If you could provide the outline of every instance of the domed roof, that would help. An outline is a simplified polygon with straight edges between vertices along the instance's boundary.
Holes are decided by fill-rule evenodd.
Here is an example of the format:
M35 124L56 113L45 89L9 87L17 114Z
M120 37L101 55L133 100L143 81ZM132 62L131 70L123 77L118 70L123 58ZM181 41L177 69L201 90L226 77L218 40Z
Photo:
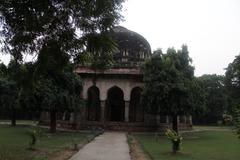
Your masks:
M145 58L149 57L151 54L151 48L148 42L144 37L137 33L129 30L123 27L119 26L115 27L114 27L112 32L111 34L113 39L117 45L118 49L113 55L113 57L115 61L117 66L127 67L132 66L137 66L140 64L139 63L143 62Z

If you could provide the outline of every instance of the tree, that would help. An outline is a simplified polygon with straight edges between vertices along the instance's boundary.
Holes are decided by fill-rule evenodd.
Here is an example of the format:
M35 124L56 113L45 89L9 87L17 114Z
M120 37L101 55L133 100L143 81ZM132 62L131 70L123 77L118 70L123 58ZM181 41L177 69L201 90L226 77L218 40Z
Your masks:
M40 77L40 78L37 82L35 90L35 95L37 99L37 101L41 110L48 111L50 114L50 132L55 133L56 131L56 113L58 112L62 112L66 110L73 111L79 109L82 102L80 95L81 90L82 86L82 82L79 77L80 76L76 75L72 72L67 72L60 75L58 75L54 78L50 77Z
M219 120L222 120L223 117L222 117L224 113L227 113L228 101L228 96L225 88L224 81L224 76L216 75L217 74L214 74L210 75L201 75L203 76L197 78L202 88L204 89L206 97L206 101L205 105L206 111L203 113L195 117L198 119L198 122L207 124L211 123L215 123Z
M237 56L236 56L232 63L229 64L226 70L225 77L225 82L226 88L228 92L230 99L228 112L235 116L233 117L237 132L240 135L240 97L240 55L239 55Z
M0 101L2 108L3 106L2 110L8 110L11 114L11 125L14 126L16 125L16 106L17 100L16 102L17 96L16 84L15 82L10 80L10 81L6 78L0 78Z
M1 89L2 105L4 108L4 110L9 112L10 114L12 127L16 125L16 121L17 111L19 111L20 108L21 110L20 100L21 94L25 94L26 88L30 86L30 73L33 73L29 70L29 64L20 64L17 62L13 60L11 60L7 67L3 64L0 64L0 69Z
M22 60L25 54L32 54L37 57L46 44L49 44L49 41L55 41L58 45L61 52L68 54L70 58L76 58L79 54L84 53L88 45L95 46L96 40L99 41L109 40L109 36L105 34L122 18L120 13L124 0L98 0L94 1L90 0L40 0L42 1L34 0L21 0L17 1L13 0L2 0L0 6L0 24L3 28L2 33L2 41L3 48L6 53L9 53L18 60ZM113 44L109 43L104 43L104 48L111 48ZM89 37L95 37L94 41L89 41ZM98 52L104 56L109 53L103 52ZM95 48L99 51L102 47L100 48ZM95 38L100 37L102 38Z
M143 93L143 102L146 107L147 111L154 114L163 114L168 115L172 117L172 129L178 134L178 123L177 116L182 115L191 114L201 106L202 107L204 97L201 96L201 89L198 84L194 77L194 68L191 64L191 59L188 54L187 46L182 46L182 49L178 51L172 48L168 48L167 54L162 54L162 52L158 51L148 60L146 62L143 68L144 79L145 85ZM173 150L175 153L179 148L179 143L173 143L173 148L177 148L177 150Z
M37 59L36 66L35 79L39 78L38 85L46 84L45 88L47 95L50 99L44 102L46 106L50 107L63 106L60 97L66 97L69 91L62 87L59 80L65 73L65 67L73 60L79 63L79 57L90 52L90 58L94 68L98 68L98 66L104 69L111 63L111 51L115 48L114 44L107 34L110 30L121 18L120 11L124 0L98 0L94 1L90 0L40 0L21 0L17 1L13 0L3 0L0 5L0 24L2 27L1 42L4 52L9 53L13 56L16 62L23 63L23 56L30 54ZM52 114L53 118L51 118L53 123L52 128L54 128L54 118L55 114ZM55 109L51 109L52 113L55 113ZM80 62L83 63L81 58Z
M230 102L228 112L229 110L229 113L233 114L238 107L240 103L240 55L237 55L233 62L229 64L226 70L225 77L225 85L230 98L229 100Z
M56 113L60 111L69 110L76 108L78 108L81 103L80 93L82 86L82 82L78 76L73 73L73 65L69 61L68 56L61 51L59 45L54 41L49 41L49 43L44 46L39 55L38 59L36 63L35 76L35 90L38 101L39 106L41 110L50 111L50 130L52 133L56 132Z

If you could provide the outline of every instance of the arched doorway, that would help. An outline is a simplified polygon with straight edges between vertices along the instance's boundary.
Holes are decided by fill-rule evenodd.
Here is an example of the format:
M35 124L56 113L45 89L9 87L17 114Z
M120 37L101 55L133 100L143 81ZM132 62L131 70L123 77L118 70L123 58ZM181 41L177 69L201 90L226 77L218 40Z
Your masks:
M108 90L107 97L107 120L112 121L124 121L124 115L125 107L124 98L124 94L122 90L118 87L114 86Z
M141 104L141 95L142 89L140 87L136 87L132 89L131 94L129 109L129 118L130 122L143 122L144 120L144 110L142 105Z
M88 115L87 120L90 121L99 121L100 119L101 108L100 107L99 90L96 86L93 86L89 88L88 91L87 109Z

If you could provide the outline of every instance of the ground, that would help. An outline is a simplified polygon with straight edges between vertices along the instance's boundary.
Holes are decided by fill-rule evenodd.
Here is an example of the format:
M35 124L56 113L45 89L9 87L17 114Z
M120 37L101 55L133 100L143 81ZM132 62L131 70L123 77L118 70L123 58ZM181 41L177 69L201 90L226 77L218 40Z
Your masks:
M175 155L172 155L171 150L171 143L164 135L157 138L155 133L135 133L128 136L128 141L130 145L131 157L132 160L150 160L148 159L157 160L236 160L240 159L240 141L230 128L214 127L209 127L206 126L202 127L196 127L194 132L190 132L182 133L184 137L181 152ZM45 132L44 136L40 140L37 144L35 152L28 149L30 140L28 132L30 130L29 123L27 126L19 125L16 127L12 127L6 124L0 124L0 160L68 160L76 151L71 150L73 147L73 143L85 144L89 137L93 137L93 135L89 133L63 133L63 132L52 135ZM122 160L128 160L130 159L128 146L126 137L124 133L114 132L105 132L104 134L98 137L90 143L84 146L72 159L77 160L81 159L86 160L88 159L82 158L82 156L92 160L91 157L94 159L102 157L103 160L109 160L118 158Z
M126 134L122 132L105 132L105 133L97 137L91 142L83 147L77 154L73 156L70 160L130 160L129 149L127 142Z
M197 130L203 130L196 132L188 133L184 133L183 136L184 137L181 152L176 155L172 155L171 150L171 144L169 140L164 137L159 137L157 140L155 134L136 134L134 135L140 143L143 149L146 153L150 155L151 159L156 160L215 160L236 160L240 159L240 141L231 129L227 128L215 127L198 127Z
M151 158L145 153L137 140L132 134L128 134L128 143L130 147L130 150L131 160L150 160Z
M30 140L29 132L30 128L29 126L20 126L12 127L8 125L4 125L0 124L0 159L3 160L55 160L56 158L59 160L63 160L69 157L76 152L72 150L73 146L73 142L80 143L78 144L85 143L88 138L93 135L84 133L58 133L53 135L49 134L45 131L45 133L36 146L36 150L34 151L28 149Z

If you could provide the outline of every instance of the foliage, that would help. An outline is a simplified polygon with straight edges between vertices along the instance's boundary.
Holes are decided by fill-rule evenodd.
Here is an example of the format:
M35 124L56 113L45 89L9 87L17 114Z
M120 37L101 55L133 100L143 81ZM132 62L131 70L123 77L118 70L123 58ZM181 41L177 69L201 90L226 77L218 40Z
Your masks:
M120 13L124 0L98 0L94 1L90 0L67 0L63 1L57 0L23 0L19 1L11 0L2 0L0 6L1 15L0 16L1 24L3 29L1 34L3 38L2 43L4 51L11 54L17 60L22 61L24 55L33 54L36 58L40 53L41 51L53 41L58 44L55 46L61 51L58 53L63 53L73 59L77 58L80 54L85 52L87 48L97 47L93 49L100 55L106 58L110 58L108 52L104 52L106 48L113 48L112 43L107 43L109 40L108 36L105 36L110 29L122 19ZM88 39L93 36L90 35L97 35L97 38L94 38L94 42ZM100 48L96 45L96 41L101 44Z
M7 67L3 65L2 65L1 69L3 74L0 76L1 82L1 91L0 96L2 100L2 106L4 107L4 111L6 111L11 114L12 124L14 127L16 124L16 119L17 111L22 110L23 105L21 104L23 101L23 94L24 96L25 94L24 99L32 99L32 94L27 94L30 89L32 86L31 80L33 71L32 69L32 65L31 63L21 64L15 60L11 60ZM34 105L32 104L28 103L30 104L28 105Z
M177 52L173 48L168 49L167 54L163 54L159 53L153 55L151 59L147 60L143 68L144 78L145 85L143 93L143 102L145 105L147 111L156 114L163 113L161 114L176 115L187 114L199 109L202 105L202 95L198 92L202 91L199 86L193 75L195 69L191 65L191 60L188 54L187 47L183 45L183 48Z
M166 135L168 139L170 139L173 144L172 147L173 145L173 152L176 153L179 149L180 151L180 146L182 142L183 138L180 134L171 129L167 129L165 133L165 135ZM180 144L178 145L174 145L175 143Z
M0 106L2 111L8 111L6 112L11 113L12 126L15 126L16 124L16 111L18 104L17 98L18 96L18 90L16 82L7 78L8 77L0 77L0 100L1 106Z
M239 108L235 110L234 119L235 129L238 136L240 139L240 109Z
M205 108L206 110L203 112L199 114L195 114L194 116L197 123L203 123L207 124L212 123L217 123L217 121L222 120L222 118L223 114L227 113L228 103L229 98L224 84L224 76L216 75L217 74L213 74L211 75L203 75L197 78L198 81L202 89L204 90L206 99Z
M235 109L235 107L239 105L240 103L240 97L239 99L240 91L240 55L239 55L237 56L236 56L233 62L229 64L227 68L226 67L225 80L225 85L228 92L230 98L229 99L229 106L228 111L230 114L234 113Z
M177 51L173 48L169 48L167 51L167 54L162 54L162 52L158 51L147 61L143 67L144 80L145 84L143 92L143 103L147 111L153 114L163 114L168 115L172 117L172 129L178 134L178 124L177 115L190 114L198 110L203 107L204 101L204 95L199 85L194 77L194 68L191 64L192 61L188 54L187 46L183 45L181 50Z
M1 25L0 42L3 51L12 55L13 59L9 66L9 76L17 84L17 104L27 108L31 108L47 110L51 112L52 132L56 126L56 112L61 110L77 108L80 104L80 99L81 81L73 72L72 62L79 63L87 59L81 59L82 55L89 54L90 60L94 69L106 69L112 64L112 52L115 48L115 45L108 34L112 27L122 19L120 13L124 0L98 0L94 1L88 0L67 0L63 1L57 0L22 0L18 1L12 0L2 0L0 4L0 21ZM24 57L30 54L33 57L32 62L28 65L25 64Z
M57 112L62 112L67 110L70 111L75 111L79 110L82 103L81 96L80 98L80 94L82 87L82 82L78 75L72 72L62 72L64 73L54 75L54 78L50 77L40 77L38 81L36 82L35 93L39 107L42 110L48 111L48 112L52 113L50 118L51 122L51 131L54 132L56 131L56 117L55 117Z

